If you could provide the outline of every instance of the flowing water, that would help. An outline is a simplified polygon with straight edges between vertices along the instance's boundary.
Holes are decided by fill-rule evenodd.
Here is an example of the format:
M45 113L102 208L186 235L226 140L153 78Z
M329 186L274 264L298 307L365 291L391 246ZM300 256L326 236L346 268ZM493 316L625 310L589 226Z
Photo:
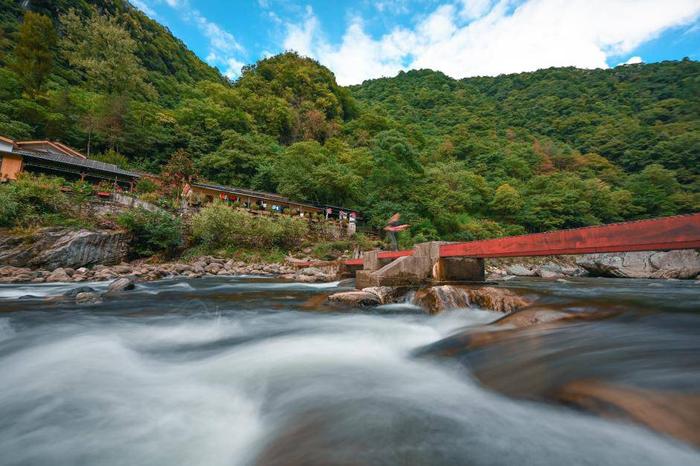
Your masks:
M539 333L537 338L517 339L476 351L459 360L416 357L416 350L466 328L478 328L498 318L498 314L469 308L428 316L410 304L389 305L361 312L324 303L325 294L343 289L336 283L318 285L283 283L271 279L218 277L188 281L167 280L137 285L137 289L94 305L79 306L53 298L78 285L0 285L0 465L346 465L700 465L700 449L627 422L604 419L546 401L546 391L560 383L587 378L695 394L700 386L700 286L691 282L576 279L575 283L509 282L508 286L539 297L542 306L584 312L603 309L621 311L614 319L567 325Z

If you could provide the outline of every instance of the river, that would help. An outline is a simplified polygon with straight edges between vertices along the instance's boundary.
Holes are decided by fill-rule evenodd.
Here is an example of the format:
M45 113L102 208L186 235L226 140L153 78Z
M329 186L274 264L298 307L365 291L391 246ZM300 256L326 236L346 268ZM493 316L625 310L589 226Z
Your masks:
M411 304L396 304L360 311L325 304L324 294L344 289L337 284L294 284L271 279L218 277L193 280L168 280L146 283L98 305L82 305L46 298L60 295L76 284L0 285L0 465L249 465L253 466L460 465L700 465L700 449L628 422L602 418L546 401L545 393L566 381L591 378L648 389L664 389L697 395L700 387L700 286L692 282L627 280L579 279L571 283L524 281L508 282L508 286L539 298L540 306L579 311L614 310L620 313L607 320L574 323L539 332L537 339L517 339L473 352L466 358L417 357L415 351L465 328L484 326L501 315L488 311L461 308L430 317Z

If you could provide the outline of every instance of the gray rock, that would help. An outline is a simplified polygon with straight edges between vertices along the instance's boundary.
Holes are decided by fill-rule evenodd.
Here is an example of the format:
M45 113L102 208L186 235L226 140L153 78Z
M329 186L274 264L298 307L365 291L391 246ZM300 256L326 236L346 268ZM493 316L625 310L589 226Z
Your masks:
M323 275L324 273L322 270L316 267L307 267L300 270L299 270L298 274L303 275Z
M89 293L94 292L96 291L92 288L87 286L80 286L67 291L63 294L64 297L73 298L75 298L78 294L83 293Z
M45 228L29 234L5 235L0 236L0 264L4 264L22 267L42 267L53 269L60 267L76 268L94 264L111 264L120 262L126 257L128 246L128 236L123 232L103 230L73 230L62 228Z
M351 291L347 292L342 292L333 294L328 297L328 301L341 303L353 306L372 306L381 304L379 297L373 293L362 291Z
M213 274L217 274L222 267L220 264L213 262L206 266L204 269L207 273Z
M672 278L683 279L694 278L700 274L700 253L696 250L674 250L676 251L659 252L652 254L649 259L650 263L655 270L653 274L654 278Z
M76 295L75 299L77 304L96 304L102 302L100 295L94 292L81 292Z
M111 268L112 271L118 274L128 274L132 273L133 269L133 268L127 265L116 265Z
M388 304L396 302L401 297L405 294L405 289L398 287L380 286L378 287L369 287L362 290L364 292L371 293L377 296L381 304Z
M319 281L320 276L310 275L306 275L294 274L294 281L304 283L313 283L317 281Z
M63 268L57 268L47 277L46 278L46 282L65 282L70 281L70 277L66 274Z
M124 277L116 280L111 283L108 288L107 292L110 293L125 291L135 289L135 284L132 278Z
M178 273L183 273L192 270L192 266L191 266L187 264L175 264L173 267L174 271Z
M505 269L508 275L521 276L536 276L536 271L526 267L520 264L516 264L514 265L508 266L507 265Z
M600 276L635 278L693 278L700 274L700 253L695 250L680 250L664 252L653 251L618 253L594 254L584 255L577 260L577 264L593 275Z
M537 271L538 276L542 278L548 279L552 279L561 278L565 275L559 271L557 271L549 270L545 268L542 268Z

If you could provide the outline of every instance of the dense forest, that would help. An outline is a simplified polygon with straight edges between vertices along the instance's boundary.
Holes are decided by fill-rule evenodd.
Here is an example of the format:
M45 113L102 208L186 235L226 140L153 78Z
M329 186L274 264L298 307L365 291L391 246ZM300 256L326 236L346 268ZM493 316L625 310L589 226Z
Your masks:
M401 240L406 243L431 239L472 239L572 227L700 210L700 63L691 60L620 66L610 70L550 69L529 73L457 80L431 70L412 71L346 88L338 86L330 69L290 51L246 67L234 83L201 61L166 29L123 0L84 0L30 1L0 0L0 134L17 139L46 138L62 141L98 159L156 173L173 157L190 159L199 179L277 192L287 196L357 208L377 227L398 210L412 227Z

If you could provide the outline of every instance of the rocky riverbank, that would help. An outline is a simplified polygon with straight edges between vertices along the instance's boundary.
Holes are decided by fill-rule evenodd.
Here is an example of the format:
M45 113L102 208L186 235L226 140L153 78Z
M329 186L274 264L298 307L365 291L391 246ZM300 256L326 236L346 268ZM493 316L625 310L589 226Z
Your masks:
M158 264L150 264L143 262L121 263L113 266L97 265L93 267L60 267L53 269L33 269L25 267L0 266L0 283L38 283L104 281L124 277L130 277L138 281L148 281L174 277L193 278L218 275L253 275L272 276L302 282L332 281L335 277L335 272L313 267L299 268L291 264L271 264L257 263L249 264L239 261L204 256L190 262L173 262Z

